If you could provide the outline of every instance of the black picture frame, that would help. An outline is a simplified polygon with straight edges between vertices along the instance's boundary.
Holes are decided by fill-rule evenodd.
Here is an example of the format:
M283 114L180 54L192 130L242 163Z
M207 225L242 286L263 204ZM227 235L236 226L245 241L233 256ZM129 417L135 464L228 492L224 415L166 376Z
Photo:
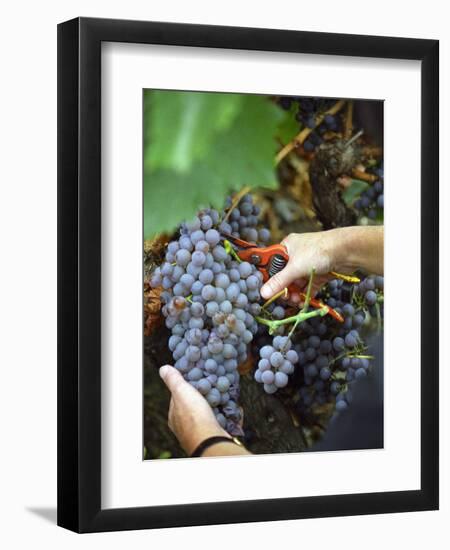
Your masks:
M438 317L438 229L439 225L438 166L438 138L439 134L438 89L439 42L435 40L384 37L152 22L78 18L58 25L58 525L77 532L90 532L246 522L428 510L438 509L439 450L438 445ZM101 161L101 45L103 41L185 46L417 60L421 62L421 309L421 490L389 492L129 508L101 510Z

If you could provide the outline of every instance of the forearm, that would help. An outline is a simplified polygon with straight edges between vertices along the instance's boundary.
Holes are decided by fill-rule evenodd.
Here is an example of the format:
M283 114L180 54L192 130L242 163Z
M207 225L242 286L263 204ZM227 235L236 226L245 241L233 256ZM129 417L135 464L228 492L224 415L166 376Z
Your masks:
M351 272L357 269L363 269L369 273L378 274L382 275L384 270L384 226L356 226L352 227L338 228L330 231L334 232L333 239L336 242L334 262L336 271Z
M224 456L231 456L248 455L252 454L243 447L238 445L231 441L229 442L222 442L216 443L212 445L205 450L202 455L203 457Z

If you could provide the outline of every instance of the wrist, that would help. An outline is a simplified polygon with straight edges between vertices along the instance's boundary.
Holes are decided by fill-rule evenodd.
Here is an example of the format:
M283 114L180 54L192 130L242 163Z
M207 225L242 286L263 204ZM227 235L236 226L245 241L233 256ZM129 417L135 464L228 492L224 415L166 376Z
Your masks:
M204 426L201 428L193 431L190 436L183 446L184 449L189 456L193 455L192 454L202 442L211 437L230 437L228 433L217 424L217 426Z
M330 230L333 234L331 241L331 248L330 255L331 259L332 271L347 273L350 273L354 271L358 268L358 256L357 252L359 248L359 227L344 227Z
M228 434L228 441L223 441L217 442L209 446L202 452L201 456L204 457L225 456L229 456L250 455L251 453L245 448L243 444L239 442L236 438L231 438Z

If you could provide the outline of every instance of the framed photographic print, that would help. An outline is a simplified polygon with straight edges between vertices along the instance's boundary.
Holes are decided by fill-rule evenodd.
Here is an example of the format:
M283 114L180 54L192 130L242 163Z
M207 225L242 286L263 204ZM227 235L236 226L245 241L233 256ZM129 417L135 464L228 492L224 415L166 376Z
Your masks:
M58 525L79 532L87 532L426 510L438 508L438 41L428 40L148 22L78 18L58 26L58 343Z

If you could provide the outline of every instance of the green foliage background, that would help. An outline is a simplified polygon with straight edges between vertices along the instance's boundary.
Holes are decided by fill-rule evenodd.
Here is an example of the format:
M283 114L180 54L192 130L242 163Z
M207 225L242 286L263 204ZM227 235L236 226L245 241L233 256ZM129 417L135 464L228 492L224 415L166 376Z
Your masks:
M200 207L210 205L221 208L227 194L244 186L273 188L277 187L274 159L277 148L295 135L296 128L289 113L285 113L267 97L253 95L192 92L145 90L144 98L144 232L147 239L160 232L173 230L182 220L193 216Z

